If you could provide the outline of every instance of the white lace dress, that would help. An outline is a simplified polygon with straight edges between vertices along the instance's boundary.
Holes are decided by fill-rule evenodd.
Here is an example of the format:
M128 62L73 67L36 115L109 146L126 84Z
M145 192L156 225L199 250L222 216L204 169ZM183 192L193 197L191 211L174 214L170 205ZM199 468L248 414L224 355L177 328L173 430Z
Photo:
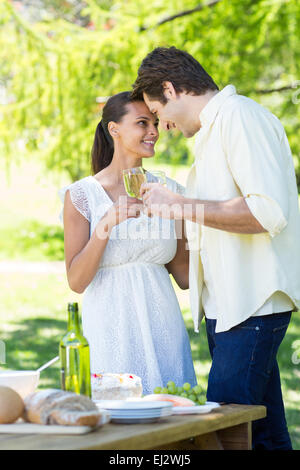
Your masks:
M82 309L82 323L84 336L89 340L92 373L110 372L115 373L130 373L141 376L144 394L151 393L156 386L166 386L167 381L172 380L180 387L184 382L197 383L192 359L189 339L175 292L165 265L175 256L177 245L174 221L142 215L136 219L129 219L114 227L101 260L97 273L83 294ZM70 195L74 206L90 223L90 234L92 234L99 220L113 203L100 183L91 175L63 188L58 192L63 203L66 190L70 189ZM167 186L174 191L182 191L183 187L177 184L174 180L168 179Z

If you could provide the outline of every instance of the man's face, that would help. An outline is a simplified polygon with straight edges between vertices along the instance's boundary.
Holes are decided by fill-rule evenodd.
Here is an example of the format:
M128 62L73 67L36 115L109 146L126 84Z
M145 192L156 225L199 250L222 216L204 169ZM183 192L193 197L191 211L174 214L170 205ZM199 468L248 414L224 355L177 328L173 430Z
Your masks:
M167 103L163 104L157 100L153 100L145 93L143 93L144 100L150 111L150 112L154 114L159 118L161 126L163 129L168 131L175 128L182 132L183 135L188 138L193 136L199 129L192 120L189 111L187 104L184 98L184 94L178 94L175 99L168 99Z

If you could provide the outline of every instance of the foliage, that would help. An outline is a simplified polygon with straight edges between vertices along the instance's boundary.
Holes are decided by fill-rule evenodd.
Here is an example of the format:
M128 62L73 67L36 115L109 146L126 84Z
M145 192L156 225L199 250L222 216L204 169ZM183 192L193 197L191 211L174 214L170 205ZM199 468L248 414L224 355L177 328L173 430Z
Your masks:
M1 249L0 259L20 260L41 261L51 261L64 260L64 239L63 228L59 226L46 225L34 220L27 220L26 222L22 222L12 228L11 226L0 229Z
M43 159L47 168L67 171L72 181L90 173L90 152L94 132L101 113L101 105L97 99L131 88L142 59L153 47L174 45L191 53L200 61L221 88L230 83L235 84L239 93L244 94L264 104L281 119L287 131L300 181L300 146L298 137L300 106L300 4L291 0L215 0L199 5L198 0L186 0L183 7L179 0L167 4L161 0L146 3L142 0L88 0L84 2L42 2L46 13L37 21L26 20L13 2L2 0L0 7L0 96L3 103L0 109L0 150L8 165L10 161L26 157L27 151ZM188 161L192 159L192 142L176 135L174 140L162 133L158 149L158 160ZM81 7L78 14L70 15L70 3Z

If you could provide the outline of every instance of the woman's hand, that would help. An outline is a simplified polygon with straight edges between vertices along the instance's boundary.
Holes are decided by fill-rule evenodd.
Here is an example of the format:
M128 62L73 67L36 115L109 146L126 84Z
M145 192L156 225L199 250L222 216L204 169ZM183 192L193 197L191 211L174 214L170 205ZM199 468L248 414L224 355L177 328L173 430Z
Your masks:
M135 218L139 217L143 209L143 202L138 199L126 196L120 196L118 200L109 209L103 217L99 222L99 230L97 226L97 232L102 233L104 228L104 232L110 232L113 227L130 218ZM105 224L105 227L102 225Z

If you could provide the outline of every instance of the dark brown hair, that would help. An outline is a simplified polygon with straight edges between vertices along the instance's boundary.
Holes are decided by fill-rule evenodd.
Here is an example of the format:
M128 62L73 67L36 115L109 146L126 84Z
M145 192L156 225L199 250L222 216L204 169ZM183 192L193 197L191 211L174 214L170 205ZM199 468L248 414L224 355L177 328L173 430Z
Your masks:
M127 91L116 94L110 97L103 108L101 121L98 124L95 133L91 154L91 167L93 174L97 173L109 165L112 160L114 152L114 143L108 129L108 125L110 121L121 122L122 118L128 113L127 105L132 102L137 101L143 101L143 98L139 99L136 99L131 96L131 92Z
M151 99L155 99L164 104L167 102L163 92L163 82L168 81L172 82L176 92L179 93L184 91L196 95L202 95L208 90L217 90L219 89L213 80L194 57L187 53L172 46L171 48L161 47L156 48L145 57L138 71L138 76L133 86L132 99L142 99L144 91Z

